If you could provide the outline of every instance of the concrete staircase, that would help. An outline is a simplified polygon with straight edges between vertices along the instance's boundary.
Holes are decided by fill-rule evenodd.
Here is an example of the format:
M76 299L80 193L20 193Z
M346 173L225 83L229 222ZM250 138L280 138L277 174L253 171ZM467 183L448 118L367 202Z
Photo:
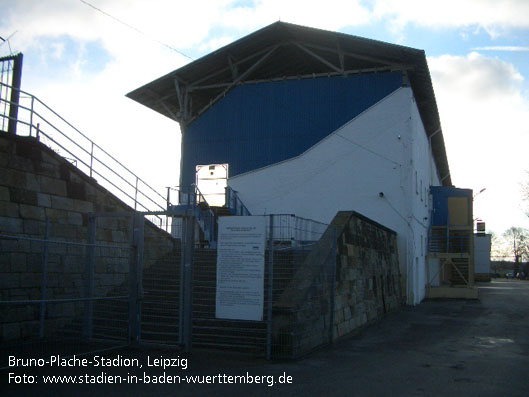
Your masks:
M176 248L173 252L143 271L143 284L144 298L142 302L141 325L141 340L145 342L174 345L178 344L179 324L179 314L180 268L181 252L180 248Z
M192 312L193 320L192 340L193 346L198 347L221 348L249 352L262 351L266 338L266 324L215 319L216 270L216 250L210 249L197 249L194 256L193 300ZM170 345L177 345L179 332L180 264L180 248L173 253L172 258L165 258L144 271L143 276L144 299L142 305L141 328L141 342Z
M217 319L215 317L216 295L216 250L200 250L195 253L194 264L193 314L193 346L221 349L228 349L232 351L255 352L263 352L266 341L266 323Z

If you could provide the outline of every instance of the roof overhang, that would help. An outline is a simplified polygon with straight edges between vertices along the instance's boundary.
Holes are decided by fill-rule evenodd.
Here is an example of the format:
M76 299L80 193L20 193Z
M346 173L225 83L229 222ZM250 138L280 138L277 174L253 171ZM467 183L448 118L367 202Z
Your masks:
M360 73L382 73L390 71L403 71L408 76L426 132L429 138L442 185L451 185L450 174L435 96L424 51L349 35L280 22L276 22L215 51L129 93L128 97L184 125L188 125L224 96L237 85L271 81L345 75Z

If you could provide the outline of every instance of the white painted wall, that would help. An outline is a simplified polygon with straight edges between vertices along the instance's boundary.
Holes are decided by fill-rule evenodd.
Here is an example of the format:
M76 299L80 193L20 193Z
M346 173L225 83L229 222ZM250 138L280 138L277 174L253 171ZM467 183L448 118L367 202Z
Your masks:
M425 296L425 287L427 283L429 269L427 262L427 254L428 232L432 206L429 191L429 185L440 185L438 174L432 154L430 146L415 100L412 95L410 104L411 110L411 153L410 160L412 165L410 170L413 178L411 192L411 196L409 201L411 218L408 238L413 245L410 250L414 253L414 260L412 268L408 267L408 273L412 271L417 278L413 286L413 299L408 295L408 303L419 303Z
M491 234L476 235L475 233L474 238L474 260L475 268L474 272L477 274L490 274L490 263L491 241Z
M299 156L264 168L230 178L228 183L239 195L252 214L289 213L329 224L339 210L354 210L396 231L398 235L399 256L402 274L406 275L408 303L413 304L419 303L424 297L426 277L426 248L430 201L428 191L430 180L438 183L437 171L432 168L431 153L411 88L400 88L346 124Z

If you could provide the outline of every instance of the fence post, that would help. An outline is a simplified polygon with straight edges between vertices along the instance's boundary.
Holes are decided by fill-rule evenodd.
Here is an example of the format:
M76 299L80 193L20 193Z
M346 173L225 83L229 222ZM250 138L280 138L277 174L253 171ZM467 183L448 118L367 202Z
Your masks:
M24 54L20 53L12 57L13 63L13 68L11 86L11 93L9 115L8 128L8 132L16 135L18 119L18 114L20 94L21 81L23 60L23 55Z
M192 300L193 278L193 262L194 240L194 227L195 219L193 210L186 210L184 221L185 227L185 240L183 248L184 256L184 290L179 292L183 295L184 302L183 303L184 309L183 318L183 336L184 352L190 352L192 344Z
M33 123L34 107L34 101L35 97L33 96L31 96L31 100L30 117L30 136L32 136Z
M134 207L135 212L137 208L137 201L138 189L138 185L139 177L136 176L135 190Z
M49 244L50 222L48 217L46 217L45 230L45 239L43 255L42 262L42 269L41 292L40 319L39 330L39 336L41 339L44 338L45 316L46 309L46 305L45 301L46 299L47 277L47 264L48 260Z
M181 220L180 243L180 278L179 287L178 326L178 341L179 345L183 346L184 344L183 323L184 325L184 291L185 283L184 279L185 275L184 265L185 261L186 241L185 243L186 235L186 218L182 216Z
M92 178L93 164L94 143L92 140L91 145L90 162L90 178Z
M267 340L266 355L267 361L271 359L272 331L273 298L273 279L274 257L274 228L273 215L269 215L269 249L268 256L269 254L268 273L268 296L267 319Z
M88 216L88 228L87 226L88 235L87 258L85 268L85 278L86 282L85 289L85 298L89 298L85 302L85 311L83 331L83 338L88 339L92 338L93 322L93 303L94 273L95 252L96 230L96 219L95 214L91 213Z
M331 274L330 305L330 320L329 318L330 326L329 332L330 344L334 343L333 342L334 336L334 318L336 287L336 273L337 241L337 230L335 226L330 226L333 227L333 232L332 249L330 262L331 268Z
M144 242L144 219L143 214L136 212L133 217L133 230L132 253L132 257L130 261L129 274L129 329L130 341L133 345L138 342L140 338L141 328L141 324L140 319L141 315L142 281L142 273Z

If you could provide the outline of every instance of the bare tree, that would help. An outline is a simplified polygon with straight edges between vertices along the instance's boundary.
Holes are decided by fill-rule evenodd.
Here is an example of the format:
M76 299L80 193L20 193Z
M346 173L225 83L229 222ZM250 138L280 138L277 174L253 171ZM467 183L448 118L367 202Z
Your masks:
M523 200L526 204L526 214L529 218L529 171L527 171L527 173L528 179L524 182L522 184L522 198Z
M491 232L491 258L495 258L495 260L504 260L507 258L512 258L513 256L511 248L511 244L510 240L507 240L504 236Z
M511 251L514 256L515 261L514 268L515 272L519 271L519 262L529 259L529 230L523 228L517 227L512 227L503 233L503 237L510 243Z

